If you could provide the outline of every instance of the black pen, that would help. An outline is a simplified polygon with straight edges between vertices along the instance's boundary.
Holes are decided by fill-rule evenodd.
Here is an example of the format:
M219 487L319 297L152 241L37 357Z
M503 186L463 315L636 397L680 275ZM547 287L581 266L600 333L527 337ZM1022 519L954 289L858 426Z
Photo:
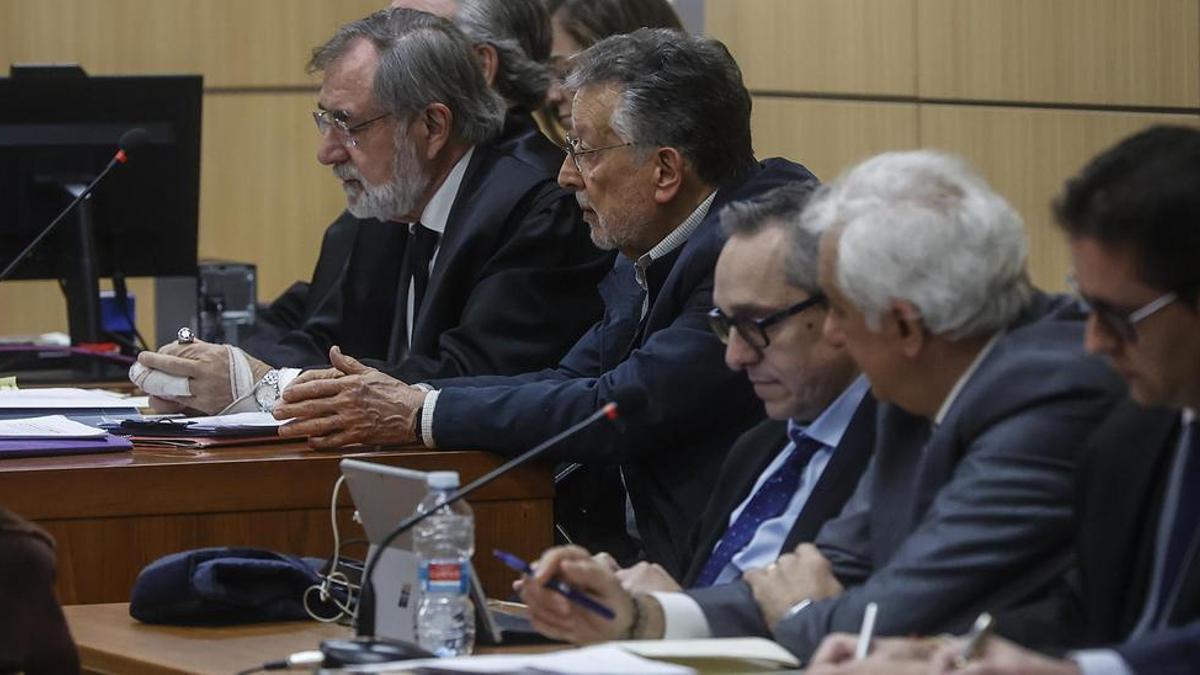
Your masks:
M560 580L552 579L546 583L546 587L561 594L571 601L609 620L615 619L615 614L611 609L589 597ZM493 553L498 559L511 568L532 577L535 573L529 564L513 554L497 549L493 549Z

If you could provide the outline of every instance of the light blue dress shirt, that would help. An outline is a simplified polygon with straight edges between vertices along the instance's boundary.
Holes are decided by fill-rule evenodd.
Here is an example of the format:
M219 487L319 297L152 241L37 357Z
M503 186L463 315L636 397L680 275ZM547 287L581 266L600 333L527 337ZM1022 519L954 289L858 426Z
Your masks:
M815 453L802 474L800 486L781 515L763 522L745 547L733 555L730 562L717 576L715 584L728 583L739 578L745 570L764 567L773 562L783 553L782 546L844 434L869 388L866 378L860 376L805 429L793 420L788 421L790 429L801 428L805 435L825 445ZM763 471L746 497L730 515L728 525L732 526L753 496L768 478L781 467L794 450L794 444L789 442Z

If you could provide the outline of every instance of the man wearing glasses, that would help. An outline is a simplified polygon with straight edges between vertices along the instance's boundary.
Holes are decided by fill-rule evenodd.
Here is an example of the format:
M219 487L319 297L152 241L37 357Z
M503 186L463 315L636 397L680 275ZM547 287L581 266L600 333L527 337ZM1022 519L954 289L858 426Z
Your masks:
M876 408L867 385L843 347L831 345L821 337L827 305L817 283L817 238L799 227L800 213L812 190L811 186L786 186L756 199L727 205L719 216L729 238L715 266L714 307L709 314L711 327L725 345L725 362L730 369L745 373L770 418L743 434L729 451L706 506L690 534L683 575L676 581L659 565L644 561L616 572L626 589L638 592L667 591L729 583L751 568L764 567L802 542L811 541L825 521L841 511L872 454Z
M846 349L868 380L879 405L875 455L843 511L825 524L815 538L763 568L745 571L741 580L678 593L628 594L599 562L572 548L553 549L542 557L535 577L521 585L535 627L552 636L582 642L616 638L769 636L806 661L830 631L858 631L869 603L877 603L877 635L925 634L965 630L984 609L999 615L1002 629L1013 611L1037 613L1032 604L1056 589L1070 562L1073 469L1086 434L1108 413L1121 394L1120 382L1081 349L1082 321L1052 312L1070 305L1035 292L1025 273L1026 246L1021 217L977 175L958 160L933 152L887 153L859 165L812 197L801 219L811 232L820 233L819 282L830 308L825 314L825 340ZM544 591L541 584L554 574L611 607L618 616L611 622L598 621Z
M642 30L604 40L580 55L570 81L575 93L571 155L562 164L559 183L574 192L595 245L622 254L599 288L605 302L605 315L554 368L513 377L433 380L431 392L351 367L343 378L292 385L275 414L296 420L280 429L283 435L310 436L310 445L423 442L430 447L480 447L510 455L526 450L598 409L624 386L645 391L647 410L624 421L623 429L601 424L560 444L554 459L620 467L634 522L630 522L650 559L679 576L687 545L686 534L711 495L721 463L736 437L762 419L762 406L745 378L723 366L721 343L708 327L715 262L724 242L716 214L726 202L751 197L783 184L816 181L804 167L782 160L754 161L750 135L750 97L733 60L721 43L668 30ZM333 411L330 400L346 401Z
M300 326L271 345L253 342L264 361L243 357L241 350L195 341L141 354L141 365L174 377L163 388L148 387L158 409L193 408L209 413L269 408L295 371L274 372L273 367L321 365L334 345L411 381L470 374L516 373L554 363L601 313L596 285L611 268L612 255L594 249L584 231L576 202L553 180L563 153L530 128L535 140L504 135L505 103L486 83L473 46L450 21L411 9L384 10L341 28L315 55L309 67L325 75L314 119L320 138L317 157L341 181L349 211L327 234Z

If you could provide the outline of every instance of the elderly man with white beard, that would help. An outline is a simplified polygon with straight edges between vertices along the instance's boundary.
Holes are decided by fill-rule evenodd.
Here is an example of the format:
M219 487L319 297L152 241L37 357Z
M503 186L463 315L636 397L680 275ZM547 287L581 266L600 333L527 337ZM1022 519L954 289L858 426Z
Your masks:
M504 132L506 103L488 84L473 45L451 22L420 11L390 8L344 26L324 45L316 49L309 68L324 75L314 119L321 138L317 156L341 181L354 223L342 245L348 250L337 269L317 269L313 279L334 278L311 320L259 360L236 348L197 341L167 345L158 352L144 352L131 373L160 410L191 409L211 413L269 409L297 371L286 366L320 365L325 350L335 345L408 382L463 375L514 373L550 365L600 316L601 304L595 286L611 266L612 256L593 247L574 198L556 184L551 168L561 162L562 152L547 142L516 142ZM342 232L330 227L325 246Z

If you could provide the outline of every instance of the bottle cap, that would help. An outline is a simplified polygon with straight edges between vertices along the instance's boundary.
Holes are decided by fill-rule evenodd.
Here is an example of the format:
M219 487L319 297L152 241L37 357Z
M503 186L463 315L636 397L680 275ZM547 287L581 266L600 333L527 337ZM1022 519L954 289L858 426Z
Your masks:
M430 488L439 489L454 489L459 487L459 476L457 472L453 471L436 471L427 474L427 484Z

